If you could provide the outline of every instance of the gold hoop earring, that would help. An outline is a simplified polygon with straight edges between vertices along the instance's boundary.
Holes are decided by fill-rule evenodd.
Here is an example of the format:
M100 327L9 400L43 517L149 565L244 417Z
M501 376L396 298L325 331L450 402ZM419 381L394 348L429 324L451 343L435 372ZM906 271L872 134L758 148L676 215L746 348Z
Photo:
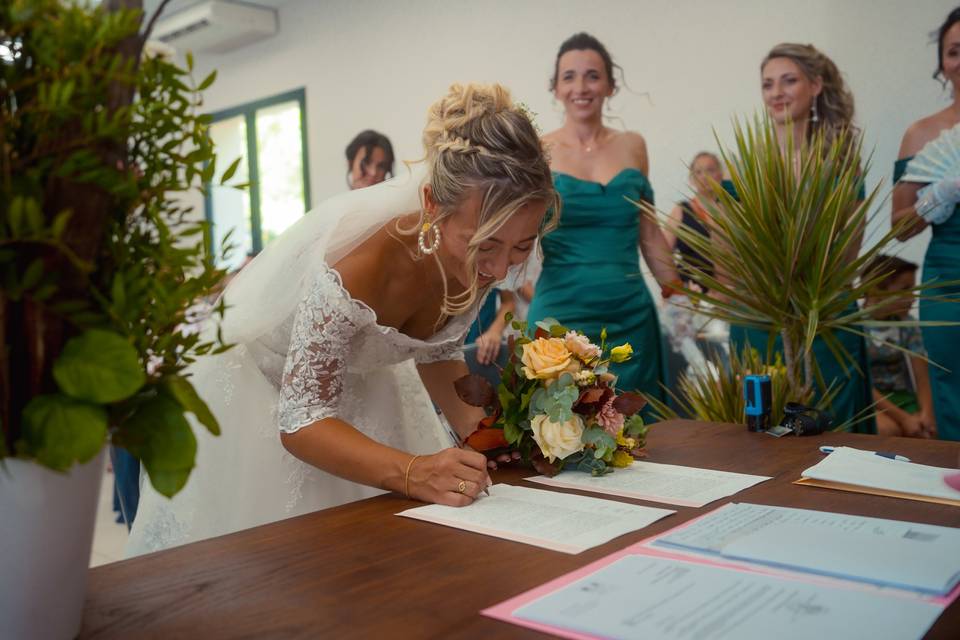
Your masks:
M440 243L440 232L438 227L429 221L424 222L418 235L418 244L421 254L430 255L437 251ZM433 238L428 247L428 240L431 229L433 230Z

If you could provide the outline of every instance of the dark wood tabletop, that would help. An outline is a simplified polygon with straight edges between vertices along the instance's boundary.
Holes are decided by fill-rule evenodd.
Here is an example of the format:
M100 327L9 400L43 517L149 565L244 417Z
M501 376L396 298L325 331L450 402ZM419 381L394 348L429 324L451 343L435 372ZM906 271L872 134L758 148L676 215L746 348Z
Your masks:
M744 426L674 421L653 425L648 438L649 461L772 476L771 480L701 508L670 507L678 512L648 527L577 555L570 555L393 515L418 503L390 494L91 569L81 638L537 638L545 635L481 616L479 611L730 501L789 506L960 527L960 507L795 485L801 471L822 459L817 446L827 444L894 451L922 464L956 468L960 459L960 443L833 433L821 436L776 438L746 431ZM960 638L960 604L954 602L930 629L927 638ZM506 469L493 472L494 482L522 483L522 477L536 475L531 469ZM658 507L662 504L610 497L615 500Z

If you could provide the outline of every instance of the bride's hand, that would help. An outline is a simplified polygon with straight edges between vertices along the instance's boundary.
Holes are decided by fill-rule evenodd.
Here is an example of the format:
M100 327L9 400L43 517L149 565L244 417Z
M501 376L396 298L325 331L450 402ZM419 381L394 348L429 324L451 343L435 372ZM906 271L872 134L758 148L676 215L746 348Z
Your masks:
M409 471L409 486L410 496L423 501L451 506L465 506L471 504L480 492L492 483L486 471L486 458L478 452L453 448L449 448L432 455L424 456L415 462Z

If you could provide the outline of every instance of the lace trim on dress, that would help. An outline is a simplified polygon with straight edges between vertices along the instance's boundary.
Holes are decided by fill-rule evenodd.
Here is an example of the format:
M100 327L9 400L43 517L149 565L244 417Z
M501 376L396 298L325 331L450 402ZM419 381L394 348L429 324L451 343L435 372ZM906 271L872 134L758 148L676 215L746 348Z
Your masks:
M412 338L394 328L378 325L375 311L366 304L353 298L343 285L340 274L328 266L316 279L307 296L300 304L294 318L280 390L279 407L279 429L285 433L292 433L321 419L337 416L349 355L353 350L352 340L364 337L356 335L369 327L378 330L396 348L413 356L416 362L423 363L462 358L461 350L470 317L454 318L429 340Z
M372 323L375 316L369 308L363 308L342 294L344 290L335 272L327 270L317 278L308 295L300 304L293 324L280 391L279 406L279 427L282 432L292 433L313 422L336 414L343 385L342 378L346 368L346 359L350 352L351 339L361 327ZM331 290L335 287L341 291Z
M462 349L462 345L470 324L470 313L455 317L449 321L435 334L426 340L418 339L401 332L395 327L381 325L375 310L361 300L353 298L351 293L343 286L341 274L335 269L328 266L327 270L332 276L344 298L350 303L371 314L373 319L372 323L382 334L396 337L399 341L408 343L420 350L424 348L452 348L456 351Z
M146 549L151 550L163 549L184 544L190 541L190 532L191 528L188 523L193 523L194 509L176 511L168 505L159 505L158 510L160 515L149 519L144 529L143 538ZM178 515L183 517L182 521Z

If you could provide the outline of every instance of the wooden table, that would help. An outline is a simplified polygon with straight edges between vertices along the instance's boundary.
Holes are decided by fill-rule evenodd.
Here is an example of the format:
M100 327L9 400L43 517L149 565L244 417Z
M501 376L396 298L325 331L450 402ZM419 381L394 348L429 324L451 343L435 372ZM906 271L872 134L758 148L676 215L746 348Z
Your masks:
M379 497L92 569L80 638L536 638L542 634L483 617L478 611L721 505L721 500L699 509L676 507L677 513L644 529L577 555L569 555L392 515L418 504L392 494ZM817 446L824 443L894 451L920 463L955 468L960 460L960 443L842 434L777 438L747 432L743 426L675 421L653 426L649 438L649 461L773 476L773 479L735 495L737 501L807 508L960 527L960 508L949 506L794 485L801 471L822 459ZM960 604L954 603L931 628L928 638L960 638ZM494 482L519 483L530 471L513 469L494 472Z

